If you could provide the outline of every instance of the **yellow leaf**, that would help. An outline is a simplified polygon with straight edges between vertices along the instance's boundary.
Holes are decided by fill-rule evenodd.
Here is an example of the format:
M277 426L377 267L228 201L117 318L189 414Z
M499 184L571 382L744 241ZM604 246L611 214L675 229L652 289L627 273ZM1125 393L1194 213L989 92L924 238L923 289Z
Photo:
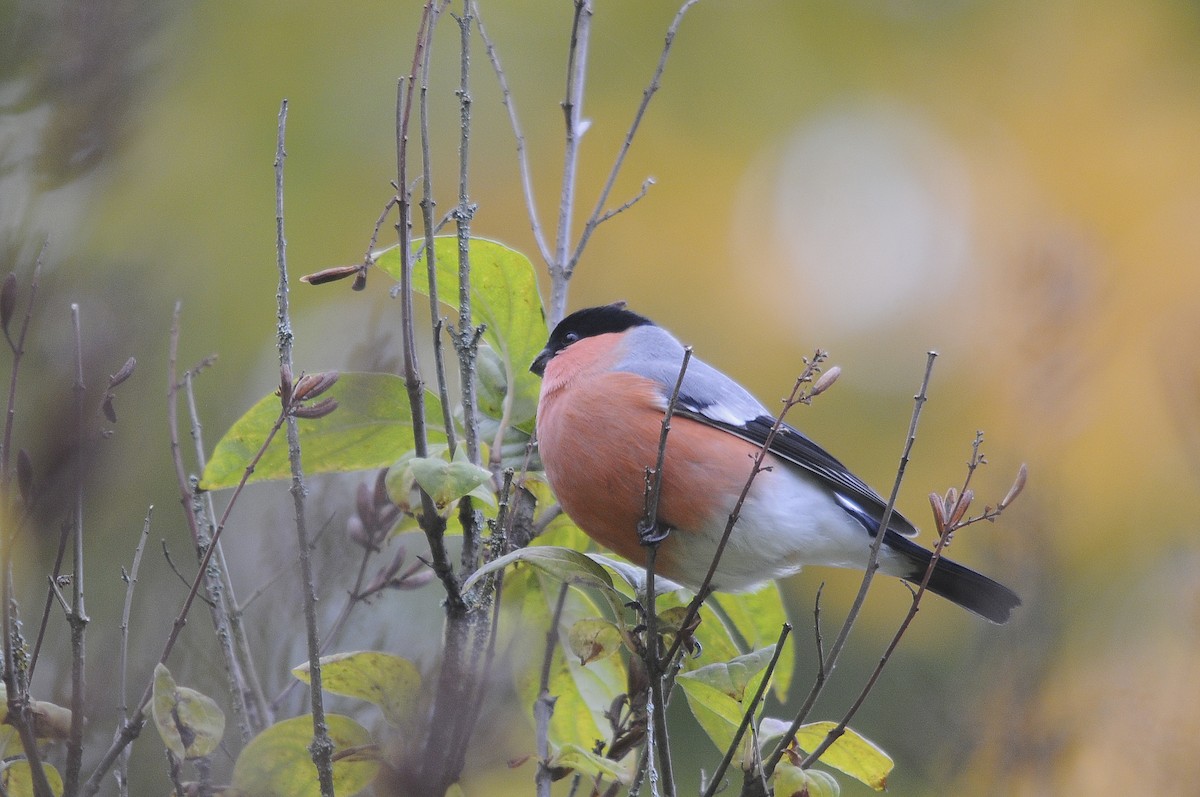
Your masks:
M364 699L380 707L386 720L394 726L401 726L408 720L418 703L421 682L420 675L415 665L403 658L389 653L373 651L357 651L330 655L320 658L323 691ZM309 663L305 662L291 671L302 682L309 683Z
M319 797L320 791L317 774L309 749L313 736L312 715L305 715L276 723L251 740L242 751L234 766L232 785L236 793L256 797ZM375 777L380 767L377 751L367 730L349 717L328 713L325 718L328 733L334 744L333 774L335 791L340 797L350 797L365 788Z
M849 728L819 757L821 763L837 769L879 791L886 788L887 778L894 766L892 759L880 748L872 742ZM802 749L812 750L820 745L830 730L837 726L829 720L803 725L797 733L798 744Z

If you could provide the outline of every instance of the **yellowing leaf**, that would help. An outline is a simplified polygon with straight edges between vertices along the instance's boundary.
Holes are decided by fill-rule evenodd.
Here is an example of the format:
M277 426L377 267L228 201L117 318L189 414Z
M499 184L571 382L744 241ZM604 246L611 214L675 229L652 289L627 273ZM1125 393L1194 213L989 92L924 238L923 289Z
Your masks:
M0 760L4 760L18 756L23 755L23 745L16 729L10 725L0 725Z
M32 780L32 771L28 761L23 758L6 763L0 771L0 784L8 797L35 797L35 793ZM52 792L57 797L63 793L63 785L60 775L54 767L48 764L43 764L43 769Z
M232 786L236 793L256 797L319 797L320 791L316 770L308 748L314 738L311 714L282 721L269 727L249 742L238 757L232 774ZM380 766L377 750L367 730L352 719L343 715L327 714L325 718L328 732L334 744L333 778L336 793L341 797L350 797L363 789L375 778Z
M409 718L418 701L421 679L416 666L409 661L393 654L373 651L359 651L334 654L320 658L322 686L325 691L362 699L379 706L388 722L394 726L403 725ZM306 683L310 683L309 663L305 662L291 670L295 677Z
M622 634L615 624L600 618L584 618L577 621L572 625L568 635L568 641L571 651L583 665L611 655L621 648Z
M685 680L684 675L680 675L678 682L684 691L689 708L701 727L719 750L726 751L732 743L744 713L741 704L721 691L701 681Z
M167 668L161 663L155 666L151 712L156 726L165 745L180 759L201 758L210 755L220 742L224 729L225 719L223 713L212 699L195 690L177 685Z
M34 733L38 738L47 739L63 740L69 738L72 721L72 711L66 708L47 701L32 700L29 706L33 721Z
M624 663L621 656L608 656L581 667L577 659L565 653L565 645L556 643L551 662L549 690L556 700L550 724L550 740L553 745L578 744L588 748L607 733L610 723L603 715L616 697L625 691L627 678ZM531 707L538 695L541 665L545 650L545 635L561 586L553 577L539 570L526 571L505 578L505 601L510 599L509 587L523 585L524 600L519 609L520 624L532 630L530 639L536 641L530 652L530 665L516 668L517 689L524 706ZM588 592L570 591L567 596L560 627L566 627L583 618L597 616L601 611Z
M818 759L822 764L832 767L862 782L878 791L886 788L887 778L894 766L892 759L880 748L872 742L847 727L842 735ZM821 744L829 731L836 727L836 722L822 721L801 726L797 734L797 742L802 749L813 750Z
M40 739L62 740L68 738L72 721L72 713L70 709L45 701L31 700L29 706L35 736ZM12 728L6 724L8 710L7 701L7 690L3 683L0 683L0 726ZM3 749L4 742L0 740L0 749ZM0 754L0 759L8 757ZM20 747L19 738L16 744Z
M563 744L551 755L548 765L553 768L560 768L572 770L590 778L603 777L628 785L632 778L633 760L628 758L623 762L614 761L576 744Z

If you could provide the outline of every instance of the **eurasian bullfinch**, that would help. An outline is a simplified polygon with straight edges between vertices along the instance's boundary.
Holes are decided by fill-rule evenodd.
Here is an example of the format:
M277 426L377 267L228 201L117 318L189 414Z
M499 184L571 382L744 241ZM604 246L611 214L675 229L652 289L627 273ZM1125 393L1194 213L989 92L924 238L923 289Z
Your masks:
M618 304L579 310L560 321L530 368L543 378L536 421L537 443L549 482L565 513L597 542L636 563L646 561L638 530L645 512L645 471L657 462L662 420L683 363L684 347L669 332ZM755 478L710 586L734 592L794 573L809 564L865 569L887 501L809 438L784 424L770 446L767 465ZM657 553L656 572L691 589L699 589L755 457L775 422L771 413L737 382L694 357L686 369L666 445L658 509L659 524L670 530ZM928 589L991 621L1004 623L1021 600L1008 588L960 564L941 557L928 581ZM878 557L881 572L917 583L924 577L932 553L910 540L917 528L896 511L892 513Z

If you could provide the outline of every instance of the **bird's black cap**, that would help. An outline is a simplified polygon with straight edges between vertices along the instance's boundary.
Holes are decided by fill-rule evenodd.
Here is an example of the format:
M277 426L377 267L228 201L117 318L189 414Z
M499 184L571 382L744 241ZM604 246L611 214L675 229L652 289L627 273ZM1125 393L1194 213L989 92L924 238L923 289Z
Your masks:
M565 317L553 330L545 347L534 360L530 370L539 376L543 375L547 363L556 355L577 340L604 334L623 332L634 327L653 324L651 320L625 308L624 301L612 304L582 309Z

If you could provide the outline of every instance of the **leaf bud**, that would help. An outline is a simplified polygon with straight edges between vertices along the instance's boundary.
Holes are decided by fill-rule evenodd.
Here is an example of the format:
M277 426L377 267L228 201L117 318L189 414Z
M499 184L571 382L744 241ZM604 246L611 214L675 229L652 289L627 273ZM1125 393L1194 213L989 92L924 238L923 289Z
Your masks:
M133 357L129 357L117 373L109 376L108 386L110 390L118 386L128 379L133 373L136 366L136 359Z
M336 399L331 398L327 398L315 404L306 406L297 406L292 409L292 415L298 418L307 419L318 419L326 416L333 412L338 406Z
M810 392L810 396L816 396L828 390L840 376L841 370L840 366L835 365L826 370L814 383Z
M361 273L363 269L361 265L353 265L351 266L336 266L324 269L314 273L306 275L300 277L300 281L315 286L338 281L350 276Z
M1006 495L1000 502L997 508L1001 510L1005 508L1013 502L1021 493L1026 485L1028 469L1026 464L1022 463L1013 484Z
M297 381L292 395L297 402L315 398L323 393L336 383L340 375L338 371L328 371L311 374L304 374Z

